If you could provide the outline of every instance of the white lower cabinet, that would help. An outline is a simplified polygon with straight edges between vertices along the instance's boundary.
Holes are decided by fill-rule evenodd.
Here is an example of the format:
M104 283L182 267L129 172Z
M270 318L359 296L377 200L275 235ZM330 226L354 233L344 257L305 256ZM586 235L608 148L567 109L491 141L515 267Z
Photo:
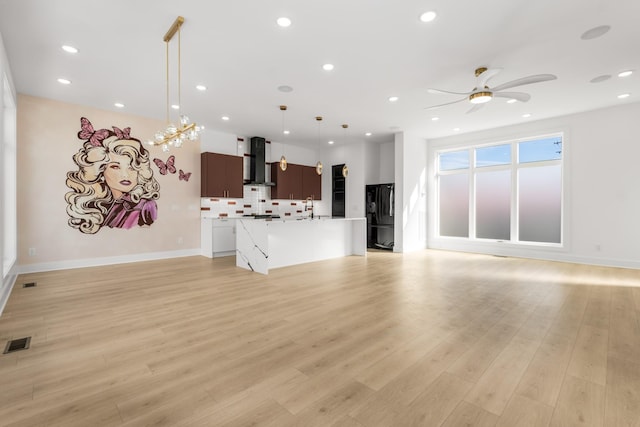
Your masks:
M227 256L235 254L236 244L236 237L235 220L231 219L213 220L212 237L213 240L212 247L213 256Z
M201 247L202 255L211 258L235 255L236 249L236 220L233 218L203 218L201 221Z

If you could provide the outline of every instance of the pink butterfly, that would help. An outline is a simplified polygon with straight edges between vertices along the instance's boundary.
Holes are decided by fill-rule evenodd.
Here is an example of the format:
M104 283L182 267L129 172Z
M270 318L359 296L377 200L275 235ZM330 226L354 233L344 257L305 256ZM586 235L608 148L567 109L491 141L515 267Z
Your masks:
M174 165L175 161L175 157L176 156L172 155L167 159L166 163L161 160L157 158L152 159L156 165L160 170L160 174L162 175L166 175L168 170L168 172L174 174L176 173L176 169Z
M114 126L112 127L118 139L125 140L131 139L130 134L130 127L127 127L123 129L119 129L118 127Z
M185 173L181 168L179 171L179 180L181 180L188 181L192 174L191 172Z
M97 147L102 145L102 141L109 136L110 132L108 129L100 129L96 131L93 127L90 121L86 117L81 117L81 130L77 134L79 139L88 140L92 146L96 146Z

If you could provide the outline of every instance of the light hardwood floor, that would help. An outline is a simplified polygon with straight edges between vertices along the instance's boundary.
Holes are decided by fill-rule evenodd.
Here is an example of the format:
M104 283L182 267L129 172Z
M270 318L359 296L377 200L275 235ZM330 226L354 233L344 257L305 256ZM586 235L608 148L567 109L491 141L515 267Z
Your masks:
M0 356L0 426L121 426L164 425L175 426L448 426L640 426L640 271L427 250L403 255L381 252L273 270L265 276L234 267L234 257L212 260L200 257L21 275L0 320L0 343L31 335L31 349ZM37 281L37 288L22 288L21 283Z

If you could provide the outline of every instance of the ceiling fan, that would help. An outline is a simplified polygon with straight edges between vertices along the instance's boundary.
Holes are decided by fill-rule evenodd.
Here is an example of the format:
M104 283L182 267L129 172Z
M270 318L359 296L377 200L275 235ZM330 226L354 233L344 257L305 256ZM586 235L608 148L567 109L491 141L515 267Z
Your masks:
M455 101L428 107L424 109L433 109L449 105L468 100L474 106L466 113L471 113L479 110L494 97L508 98L523 102L528 102L531 96L527 93L521 92L503 92L503 90L519 86L558 79L555 75L549 74L543 74L533 75L513 80L491 88L487 84L489 80L497 75L503 69L497 68L489 69L485 67L480 67L475 70L476 82L474 89L468 92L456 92L429 88L427 92L435 94L443 94L464 95L464 97Z

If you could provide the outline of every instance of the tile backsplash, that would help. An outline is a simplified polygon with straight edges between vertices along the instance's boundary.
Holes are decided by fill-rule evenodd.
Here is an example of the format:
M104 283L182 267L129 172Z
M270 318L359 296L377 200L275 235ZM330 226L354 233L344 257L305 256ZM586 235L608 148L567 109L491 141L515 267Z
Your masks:
M311 211L304 209L308 206L305 200L272 200L270 197L271 187L245 185L243 191L243 199L213 198L201 198L201 216L213 218L224 217L241 217L245 215L262 215L267 214L278 215L282 218L291 217L305 217L310 215ZM321 201L313 201L314 212L317 213Z

